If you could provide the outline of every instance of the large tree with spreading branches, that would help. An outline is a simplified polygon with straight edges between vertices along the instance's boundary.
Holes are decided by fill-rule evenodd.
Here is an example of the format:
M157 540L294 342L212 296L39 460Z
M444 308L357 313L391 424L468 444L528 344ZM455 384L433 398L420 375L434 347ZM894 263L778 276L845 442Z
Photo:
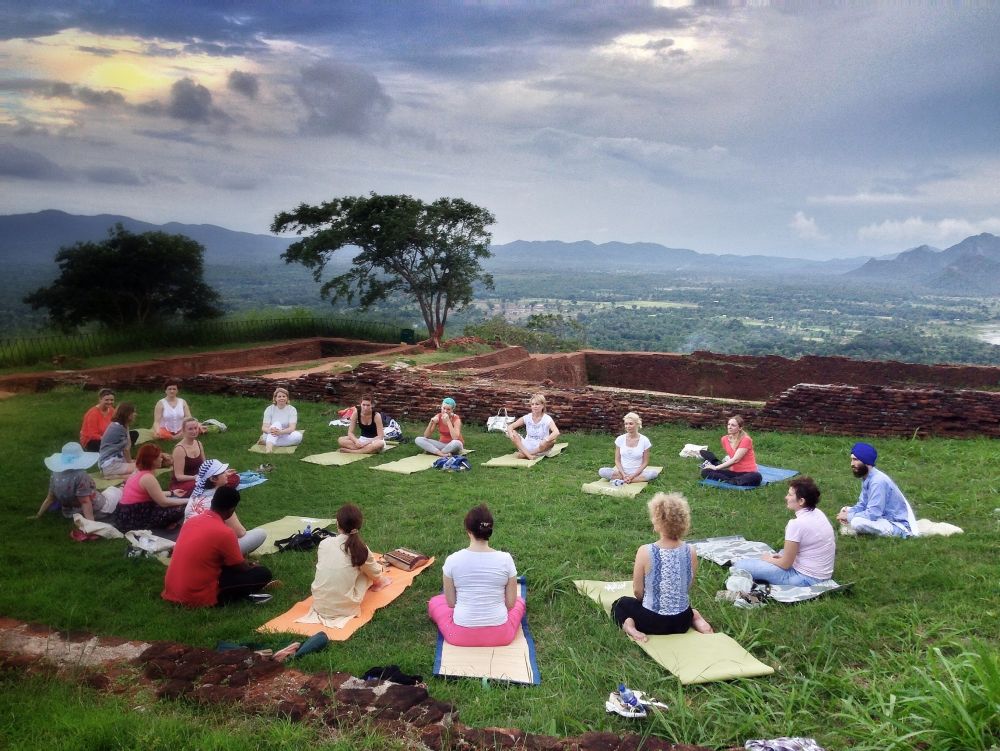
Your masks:
M441 198L429 204L407 195L380 195L373 193L367 196L346 196L315 206L303 204L293 211L277 214L270 229L276 233L294 232L305 237L291 244L282 257L289 263L299 263L311 269L317 282L334 252L352 246L361 250L352 260L350 270L323 283L322 296L352 302L356 296L362 310L399 292L415 300L433 343L439 346L450 310L459 310L471 302L476 281L492 290L492 276L484 272L480 261L491 256L489 226L496 221L490 212L463 199Z
M222 316L217 292L203 281L203 246L187 236L156 231L134 234L117 223L109 232L108 238L100 242L82 242L60 249L55 259L61 273L50 286L40 288L25 297L24 301L35 309L46 308L53 323L68 331L95 320L107 327L129 327L161 322L179 317L191 321Z

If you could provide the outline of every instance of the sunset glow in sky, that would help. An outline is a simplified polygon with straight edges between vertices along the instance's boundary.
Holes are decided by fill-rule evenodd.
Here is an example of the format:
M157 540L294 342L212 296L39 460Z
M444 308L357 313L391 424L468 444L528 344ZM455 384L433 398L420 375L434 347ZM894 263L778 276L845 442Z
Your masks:
M459 196L489 208L497 217L493 240L535 239L648 241L707 252L762 253L817 258L890 252L925 243L944 247L974 233L1000 230L1000 4L860 4L798 3L725 7L684 3L537 3L533 2L321 3L14 2L0 1L0 214L55 208L80 214L118 213L153 222L209 223L263 233L276 212L346 194L395 191L424 197Z

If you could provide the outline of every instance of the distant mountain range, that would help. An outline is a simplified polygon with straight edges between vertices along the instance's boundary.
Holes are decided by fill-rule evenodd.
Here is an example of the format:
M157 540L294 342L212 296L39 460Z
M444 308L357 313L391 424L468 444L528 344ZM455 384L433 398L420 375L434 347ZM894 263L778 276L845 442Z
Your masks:
M118 215L79 216L56 210L48 210L35 213L0 216L0 258L3 262L44 263L53 260L59 248L81 242L99 241L107 238L109 229L119 222L130 232L162 231L173 234L183 234L204 245L206 249L205 263L218 264L276 262L292 240L273 236L235 231L209 224L193 225L173 222L161 225L157 225Z
M877 283L881 280L889 280L896 284L904 283L948 294L1000 295L1000 238L987 232L967 239L944 250L939 250L925 245L901 253L892 260L872 259L859 268L848 273L853 278Z
M544 271L612 273L645 271L676 274L688 278L742 279L747 277L794 276L909 285L950 294L1000 295L1000 237L983 233L944 250L924 246L877 258L859 257L821 261L757 255L748 256L704 254L688 249L669 248L655 243L519 241L493 246L494 256L484 264L489 271ZM118 215L78 216L53 209L35 213L0 216L0 263L50 263L60 248L81 241L97 241L105 238L110 227L119 222L131 232L162 231L187 235L206 246L206 265L277 263L292 239L269 235L239 232L208 224L195 225L176 223L157 225ZM352 255L346 252L339 263L346 263Z

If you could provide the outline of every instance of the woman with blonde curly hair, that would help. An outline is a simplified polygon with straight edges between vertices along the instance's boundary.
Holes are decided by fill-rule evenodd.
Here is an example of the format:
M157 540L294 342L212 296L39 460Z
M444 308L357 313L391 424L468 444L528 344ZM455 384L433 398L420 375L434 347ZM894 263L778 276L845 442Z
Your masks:
M678 493L656 493L648 505L653 528L659 535L659 539L652 543L639 547L636 553L633 572L634 597L622 597L612 604L612 617L632 641L643 642L648 641L648 635L684 633L691 627L702 633L712 633L713 629L697 610L691 608L688 594L697 570L696 550L681 540L690 528L690 509L684 496Z

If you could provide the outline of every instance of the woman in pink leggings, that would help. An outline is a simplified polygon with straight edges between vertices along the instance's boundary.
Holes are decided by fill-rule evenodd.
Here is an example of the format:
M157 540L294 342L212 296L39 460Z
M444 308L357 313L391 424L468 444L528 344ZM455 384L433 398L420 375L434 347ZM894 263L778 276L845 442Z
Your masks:
M465 517L465 528L470 540L469 547L449 555L443 566L443 593L432 598L428 604L429 616L437 625L445 641L452 645L467 647L490 646L505 646L513 641L526 609L525 601L517 596L517 572L512 558L509 553L492 549L488 542L493 531L493 516L486 505L482 504L470 510Z

